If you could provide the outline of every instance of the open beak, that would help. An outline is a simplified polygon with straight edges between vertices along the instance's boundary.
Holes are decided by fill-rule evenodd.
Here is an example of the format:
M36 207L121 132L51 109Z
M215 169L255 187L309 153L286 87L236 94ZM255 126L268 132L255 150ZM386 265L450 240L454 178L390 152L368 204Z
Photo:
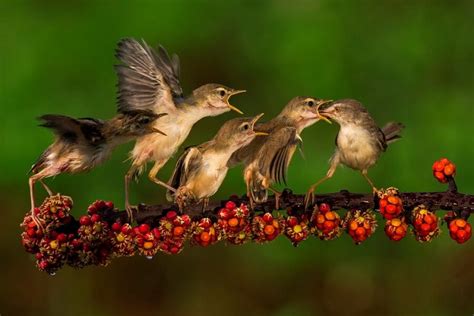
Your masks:
M160 118L164 116L167 116L169 114L167 113L158 113L160 114L156 114L156 119Z
M152 131L156 133L163 134L161 135L167 136L167 134L160 130L156 128L152 128Z
M251 122L252 130L253 130L255 123L265 114L263 113L262 113L258 115L254 117L254 118ZM269 135L269 133L256 131L254 129L254 135L257 136L265 136Z
M231 96L242 93L246 92L246 90L233 90L229 95L227 99L227 103L229 108L234 111L242 115L244 113L236 107L230 104L229 100Z
M328 117L324 116L324 111L322 115L320 111L319 112L319 108L323 105L333 102L333 100L323 100L317 104L316 111L318 116L323 120L330 124L332 124L332 123Z

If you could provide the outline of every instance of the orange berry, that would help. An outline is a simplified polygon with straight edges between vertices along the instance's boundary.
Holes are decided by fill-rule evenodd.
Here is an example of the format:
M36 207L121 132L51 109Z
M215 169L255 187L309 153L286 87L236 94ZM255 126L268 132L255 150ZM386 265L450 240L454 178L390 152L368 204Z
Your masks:
M273 235L275 231L275 230L274 226L270 225L266 225L264 229L264 233L267 235Z
M355 230L359 227L358 226L357 222L353 221L351 221L349 227L350 230Z
M463 239L465 238L467 234L466 231L462 230L458 230L456 234L456 235L459 239Z
M452 221L450 224L449 228L450 232L455 233L459 230L459 228L455 223L455 221Z
M402 223L402 221L400 219L396 218L395 218L391 220L391 225L397 227L401 225Z
M406 231L405 231L404 227L400 226L396 228L395 233L398 235L404 235Z
M444 164L440 162L435 162L433 166L433 171L435 171L439 172L443 171L444 167Z
M436 171L434 174L434 175L438 180L442 181L446 178L445 177L444 173Z
M332 221L326 221L323 226L324 226L324 229L329 230L333 229L335 227L335 223Z
M153 248L153 242L149 241L145 242L144 241L143 248L148 250L149 249Z
M330 221L332 221L336 219L336 217L334 213L332 212L328 212L325 214L325 218Z
M208 242L210 239L210 234L207 232L205 231L201 233L200 236L201 241L206 242Z
M316 220L318 224L321 224L325 222L325 216L321 214L318 215Z
M433 217L432 217L428 215L424 217L424 222L431 225L434 221Z
M361 236L365 235L366 231L363 227L358 227L355 232L355 233L357 236Z
M450 164L445 167L444 168L444 174L447 176L452 176L454 174L455 170L455 168L453 164Z
M422 231L426 232L430 231L431 227L430 225L424 223L424 224L421 225L420 228Z
M457 224L455 225L461 228L465 227L467 223L466 222L465 220L461 219L457 219L455 224Z
M181 236L184 232L184 230L182 226L177 226L175 227L174 227L173 231L173 235L176 236Z
M367 230L371 229L370 228L370 224L367 220L363 222L363 228Z
M383 208L387 206L388 205L388 201L385 199L381 199L379 202L380 209L381 208Z
M236 227L239 223L238 219L234 217L230 219L229 220L228 222L229 226L234 227Z
M388 204L390 205L387 205L386 210L387 213L392 214L396 213L397 211L397 206L392 204Z
M278 229L280 225L278 221L279 220L273 219L272 223L274 227Z
M440 163L444 165L446 165L450 163L450 161L446 158L442 158L441 160L440 158Z
M390 204L395 204L395 205L399 203L399 199L397 197L393 196L389 196L388 199L387 199Z

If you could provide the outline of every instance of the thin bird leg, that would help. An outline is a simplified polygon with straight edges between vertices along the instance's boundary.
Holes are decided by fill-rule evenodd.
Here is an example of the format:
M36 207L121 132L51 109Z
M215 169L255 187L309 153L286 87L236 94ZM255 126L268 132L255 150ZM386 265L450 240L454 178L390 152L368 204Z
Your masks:
M336 170L337 166L337 164L332 164L325 177L321 179L317 182L315 184L311 185L306 194L304 202L305 204L305 209L307 209L309 205L313 205L314 203L314 197L315 199L314 193L315 189L324 182L329 179L333 176Z
M53 191L46 185L42 179L37 180L40 182L43 187L47 192L49 196L50 196L54 195Z
M209 198L204 198L202 202L203 206L202 210L203 214L206 210L209 204Z
M250 191L251 173L252 172L249 171L245 172L244 177L246 185L246 194L249 200L250 209L253 210L254 208L254 203L251 192Z
M367 174L367 170L362 170L361 173L363 176L367 181L372 188L373 195L374 194L378 192L378 190L374 185L372 181L368 176Z
M34 189L34 185L37 180L40 179L40 175L39 177L37 173L29 178L29 185L31 204L31 216L33 221L39 229L43 232L44 232L44 228L39 218L36 216L35 211L35 204Z
M124 179L125 189L125 209L127 213L130 223L134 222L133 221L133 210L134 206L130 205L129 198L129 185L131 180L133 176L137 170L137 166L133 165L132 166L125 175Z
M280 202L280 198L282 194L282 193L271 187L270 187L267 189L274 193L275 197L275 206L276 210L279 210L280 209L279 205L280 207L279 200Z
M156 176L159 170L160 170L164 163L162 162L160 162L156 161L152 169L150 171L148 175L148 178L153 182L166 188L174 193L176 192L176 189L172 187L166 183L158 179Z

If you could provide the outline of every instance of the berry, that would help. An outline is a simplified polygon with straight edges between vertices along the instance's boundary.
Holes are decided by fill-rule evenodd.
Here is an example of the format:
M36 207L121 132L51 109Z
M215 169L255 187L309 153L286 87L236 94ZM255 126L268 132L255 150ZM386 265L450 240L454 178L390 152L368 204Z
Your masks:
M80 223L80 225L87 226L91 224L91 220L89 216L87 215L83 215L85 216L81 216L79 221Z
M398 189L394 188L395 187L391 187L385 190L380 190L378 194L379 201L378 203L380 212L385 219L392 219L400 216L403 210L403 204L401 198L400 200Z
M149 225L144 223L139 226L138 225L138 229L141 234L145 234L149 232L150 231L150 227Z
M227 208L233 207L235 203L228 201L225 208L221 209L218 213L217 227L221 234L221 238L225 239L229 242L233 244L242 244L248 241L252 236L249 214L249 210L245 204L241 204L240 206L235 208L231 210Z
M321 203L318 208L319 212L324 213L326 213L331 211L330 205L326 203Z
M121 230L122 229L122 225L118 222L116 222L112 224L112 227L111 227L114 232L117 232Z
M400 219L401 218L393 218L395 219L390 219L386 221L385 228L385 230L384 228L386 234L390 239L394 241L398 241L404 238L406 235L408 229L408 225L405 222L404 218Z
M465 220L461 218L456 218L452 220L451 220L448 225L450 233L450 237L458 243L460 244L465 242L471 238L472 233L472 229L470 224Z
M92 214L90 217L92 223L95 223L100 221L101 220L101 216L98 214Z
M448 179L454 177L456 172L456 167L452 162L445 158L435 161L432 167L433 174L434 176L439 182L444 183L448 182Z
M175 211L171 211L173 210L169 211L166 213L166 217L167 219L172 220L176 218L177 216L177 212Z
M369 236L373 234L375 230L377 225L374 213L369 210L363 211L357 210L353 211L347 212L343 222L343 226L347 231L356 244L359 244L366 240Z
M232 211L233 210L237 207L235 203L232 201L227 201L225 205L225 208Z
M288 216L285 223L285 234L290 240L295 247L302 241L306 239L310 232L309 226L308 225L309 221L306 216L303 214L298 216Z
M438 219L435 214L426 209L426 206L420 205L413 210L412 215L412 222L414 227L413 231L416 239L420 242L428 242L430 241L439 234L440 230L439 231Z
M284 225L283 220L279 214L275 217L270 213L266 213L261 216L254 216L252 220L252 231L254 236L254 240L259 243L264 243L275 239L281 232Z
M212 222L210 218L205 217L200 219L197 223L192 223L192 238L191 240L192 244L197 245L195 244L205 247L214 243L218 240L217 224Z
M311 220L313 227L315 227L314 232L321 240L331 240L340 236L341 232L340 226L341 222L340 217L336 212L330 210L330 206L328 204L322 203L314 210L312 215Z

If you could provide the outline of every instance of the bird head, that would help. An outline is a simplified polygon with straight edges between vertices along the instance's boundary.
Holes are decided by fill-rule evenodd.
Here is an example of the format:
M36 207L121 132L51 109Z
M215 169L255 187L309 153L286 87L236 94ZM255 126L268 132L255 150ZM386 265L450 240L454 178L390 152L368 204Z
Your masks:
M295 124L299 129L302 129L313 124L322 119L328 122L330 122L327 118L319 114L318 108L328 103L332 102L332 100L326 100L310 97L299 96L292 99L285 107L280 115L284 117L288 120Z
M351 99L345 99L341 100L337 100L320 106L318 110L320 115L336 122L341 125L342 124L356 123L362 120L369 115L368 114L367 110L363 107L361 103L355 100Z
M197 101L197 105L207 109L213 114L216 115L232 110L240 114L244 114L238 108L230 104L229 100L231 96L245 92L247 90L238 90L231 88L225 86L220 84L207 84L198 88L193 91L193 98Z
M254 117L244 118L236 118L228 121L221 127L216 136L216 140L221 142L226 143L236 150L247 145L257 136L264 136L269 134L254 129L256 123L264 114L262 113Z

